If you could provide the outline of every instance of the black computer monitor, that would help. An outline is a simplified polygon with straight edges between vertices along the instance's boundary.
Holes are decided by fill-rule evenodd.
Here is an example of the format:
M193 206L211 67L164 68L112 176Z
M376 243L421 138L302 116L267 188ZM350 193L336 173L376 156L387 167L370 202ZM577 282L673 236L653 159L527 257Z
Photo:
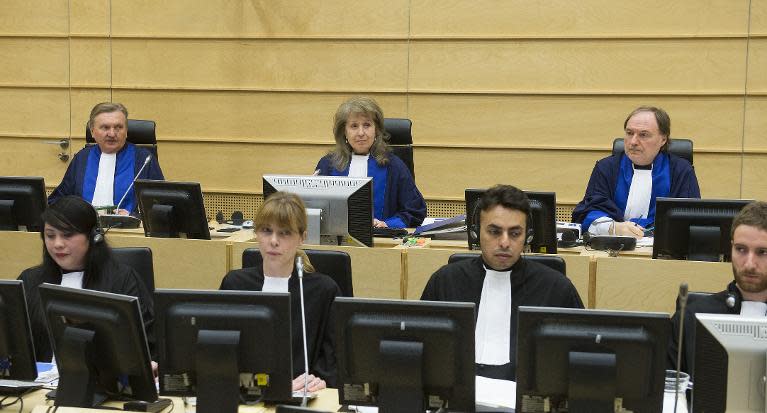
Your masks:
M44 181L43 177L0 177L0 230L9 230L14 231L21 230L41 232L43 228L41 216L47 206L47 200Z
M55 404L59 406L82 407L93 407L104 401L107 396L155 402L158 396L152 372L151 361L138 298L134 297L98 291L71 288L50 284L42 284L39 289L44 315L47 322L59 373L59 383L56 394Z
M474 303L462 303L368 299L338 297L334 303L339 400L339 404L378 406L380 413L401 412L422 412L427 408L438 408L444 405L451 411L475 411Z
M135 190L146 236L151 237L174 238L183 237L193 239L211 239L200 184L191 182L176 182L139 179L135 181Z
M0 379L22 380L30 381L37 379L37 372L34 349L23 284L21 280L0 280L0 331L4 332L0 336Z
M561 412L566 405L571 413L600 413L617 411L615 405L619 399L622 407L636 413L656 413L662 410L664 388L666 355L671 326L669 314L659 313L589 310L521 306L519 310L517 341L517 382L516 409L518 413L540 412L543 404L549 405L552 412Z
M653 258L685 259L703 261L731 261L731 242L730 233L733 219L743 207L753 201L747 200L668 198L660 197L656 199L655 224L653 250Z
M738 314L707 314L697 313L696 317L695 330L695 362L692 377L693 382L692 413L714 412L765 412L765 378L767 359L767 317L742 316Z
M329 245L373 246L373 201L372 182L371 178L354 178L338 176L263 175L263 191L264 199L276 191L289 192L300 196L307 208L321 210L319 236L320 244ZM309 243L315 230L312 226L312 216L309 210Z
M556 254L557 250L556 215L556 192L523 191L529 199L531 225L534 231L533 238L529 246L530 252ZM465 189L466 219L469 249L474 250L479 250L479 241L471 229L475 219L479 218L475 209L477 203L487 189Z
M156 289L154 295L156 315L155 328L157 343L161 394L165 395L197 397L197 411L202 413L213 412L229 413L236 412L239 400L290 401L292 397L292 355L290 297L288 293L268 293L249 291L215 291Z

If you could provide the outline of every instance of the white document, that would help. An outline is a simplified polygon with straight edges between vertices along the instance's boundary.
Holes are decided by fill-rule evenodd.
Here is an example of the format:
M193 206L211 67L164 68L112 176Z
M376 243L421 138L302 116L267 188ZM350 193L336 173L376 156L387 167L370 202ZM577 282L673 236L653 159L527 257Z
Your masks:
M512 381L487 378L482 376L476 376L476 385L475 394L477 407L509 408L514 409L516 401L516 382Z

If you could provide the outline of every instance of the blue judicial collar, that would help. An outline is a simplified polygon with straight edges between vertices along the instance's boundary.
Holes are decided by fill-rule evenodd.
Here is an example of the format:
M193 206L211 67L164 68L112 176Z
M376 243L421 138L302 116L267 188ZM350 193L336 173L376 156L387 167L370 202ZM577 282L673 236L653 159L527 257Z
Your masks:
M116 205L128 189L135 176L135 145L126 144L117 154L113 191L113 205ZM94 195L98 173L99 163L102 152L96 144L90 152L87 159L82 191L82 197L90 202L92 201ZM135 210L135 198L132 187L120 207L129 211Z

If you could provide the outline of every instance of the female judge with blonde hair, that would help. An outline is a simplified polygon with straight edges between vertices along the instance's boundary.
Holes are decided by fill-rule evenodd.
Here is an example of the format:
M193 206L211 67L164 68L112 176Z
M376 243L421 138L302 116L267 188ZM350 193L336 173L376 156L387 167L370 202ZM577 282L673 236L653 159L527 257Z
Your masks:
M230 271L221 282L220 290L243 290L273 292L289 292L291 297L291 313L293 372L293 390L301 390L304 384L304 364L299 281L295 265L297 256L301 254L303 261L307 350L309 361L308 391L316 391L335 384L336 367L333 337L332 306L335 297L341 294L339 287L330 277L315 271L305 253L300 248L306 236L307 222L305 207L301 199L293 193L275 192L267 198L255 215L254 228L263 262L261 266L246 268Z

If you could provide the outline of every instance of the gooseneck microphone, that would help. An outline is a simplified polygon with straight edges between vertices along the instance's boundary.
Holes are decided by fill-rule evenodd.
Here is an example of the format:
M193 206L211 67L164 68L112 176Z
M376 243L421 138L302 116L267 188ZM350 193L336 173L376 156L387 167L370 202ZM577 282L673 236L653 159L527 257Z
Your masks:
M115 208L115 213L120 207L125 198L132 188L134 184L135 181L144 169L148 164L152 158L152 154L148 154L142 166L136 175L135 175L128 188L123 195Z
M678 296L679 302L680 326L678 336L678 342L676 368L675 387L674 413L676 413L677 409L679 390L680 373L683 342L683 337L686 306L688 297L688 283L680 283Z
M296 255L296 267L299 280L302 326L303 348L305 375L304 373L304 382L301 407L306 407L307 405L308 378L309 374L306 329L305 314L305 307L303 285L303 261L301 255Z

